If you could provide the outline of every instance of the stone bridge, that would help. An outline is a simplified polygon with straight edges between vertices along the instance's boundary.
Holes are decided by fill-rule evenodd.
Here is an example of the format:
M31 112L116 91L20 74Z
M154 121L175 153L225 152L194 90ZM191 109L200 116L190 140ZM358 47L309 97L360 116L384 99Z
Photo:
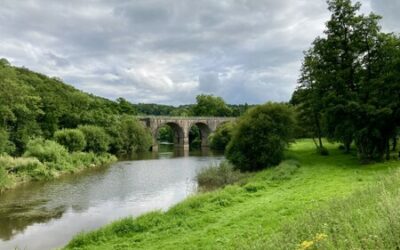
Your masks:
M170 126L173 130L175 134L174 141L175 146L180 147L186 150L189 149L189 132L192 126L196 125L199 128L201 137L201 147L208 147L208 138L209 134L215 131L217 127L224 123L237 120L236 118L230 117L181 117L159 116L139 116L138 118L146 127L150 129L153 137L153 143L152 150L157 152L158 148L158 143L157 139L158 135L158 131L162 126L166 125Z

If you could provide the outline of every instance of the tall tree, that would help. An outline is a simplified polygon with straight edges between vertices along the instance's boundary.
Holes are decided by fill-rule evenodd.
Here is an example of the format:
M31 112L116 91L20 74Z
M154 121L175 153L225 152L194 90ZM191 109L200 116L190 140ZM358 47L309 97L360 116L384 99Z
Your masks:
M197 103L192 107L192 114L195 116L230 116L232 115L232 111L227 105L224 100L220 97L215 96L211 95L207 95L201 94L196 97L196 99Z

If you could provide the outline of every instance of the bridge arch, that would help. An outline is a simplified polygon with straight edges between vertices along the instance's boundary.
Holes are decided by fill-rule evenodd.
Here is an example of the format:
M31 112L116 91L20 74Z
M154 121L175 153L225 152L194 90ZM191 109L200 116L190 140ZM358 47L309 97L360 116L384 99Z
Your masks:
M173 142L174 146L179 147L183 147L185 144L185 129L179 124L175 122L163 122L159 124L155 128L153 132L153 150L159 149L158 148L158 141L159 131L162 127L167 126L171 128L173 132Z
M204 122L198 121L200 122L192 122L189 129L190 129L194 126L197 126L199 130L200 134L201 143L201 147L207 147L208 145L208 137L212 131L212 130L209 126L209 125Z

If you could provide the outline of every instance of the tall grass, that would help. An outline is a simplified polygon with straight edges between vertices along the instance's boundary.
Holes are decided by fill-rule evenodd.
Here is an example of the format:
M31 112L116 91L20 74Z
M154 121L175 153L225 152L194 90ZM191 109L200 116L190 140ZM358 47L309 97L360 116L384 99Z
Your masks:
M83 169L91 167L107 165L117 160L116 157L107 153L100 154L81 152L69 153L64 147L53 141L49 141L40 139L36 139L28 143L26 152L23 157L16 158L6 155L0 156L0 192L13 187L19 183L31 181L51 179L66 173L71 173L80 171Z
M200 191L208 191L223 187L227 185L235 183L245 179L250 174L240 172L239 170L235 170L233 166L227 161L222 161L219 165L215 166L210 166L199 171L196 176L196 179L200 189Z
M309 211L304 215L283 226L280 232L265 239L261 239L249 245L249 249L351 249L400 249L400 187L399 182L400 176L400 172L396 171L392 176L387 177L375 184L346 198L333 200L329 203Z

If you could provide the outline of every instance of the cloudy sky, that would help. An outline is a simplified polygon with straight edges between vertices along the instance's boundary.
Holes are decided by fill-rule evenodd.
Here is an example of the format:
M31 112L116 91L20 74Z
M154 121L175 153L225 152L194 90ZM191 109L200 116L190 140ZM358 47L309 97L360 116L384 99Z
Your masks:
M135 0L58 0L0 0L0 57L6 58L13 64L58 77L82 90L112 99L123 97L135 103L140 102L178 105L194 102L196 94L207 93L222 96L228 103L262 103L268 101L287 101L295 87L303 51L307 49L314 38L323 32L325 22L329 17L324 0ZM400 32L400 0L363 0L363 12L373 11L384 16L382 24L384 30Z

